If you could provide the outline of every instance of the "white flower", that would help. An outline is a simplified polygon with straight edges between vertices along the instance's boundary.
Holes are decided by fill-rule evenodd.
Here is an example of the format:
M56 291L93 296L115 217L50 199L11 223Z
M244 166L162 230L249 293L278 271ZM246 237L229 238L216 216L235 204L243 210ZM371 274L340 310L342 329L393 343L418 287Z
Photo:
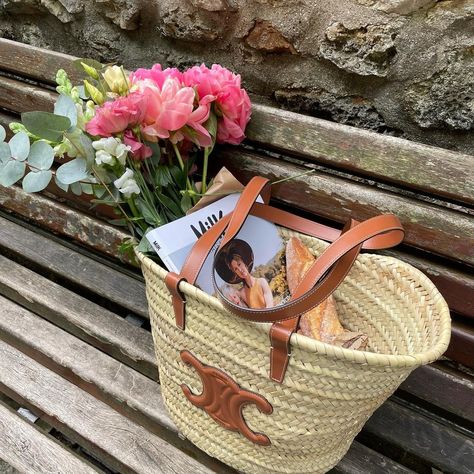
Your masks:
M111 155L116 156L116 150L117 146L121 143L119 139L113 137L110 137L106 138L102 138L98 140L93 142L92 145L96 150L103 150L107 152L107 153Z
M95 160L98 166L99 165L105 164L112 165L113 165L115 161L115 157L103 150L98 150L96 153Z
M115 186L127 199L131 197L132 194L140 194L140 190L136 182L133 178L133 172L131 169L127 168L124 174L118 179L113 182Z
M126 159L128 153L131 149L132 148L121 143L116 147L115 154L115 155L118 161L123 165L125 165Z

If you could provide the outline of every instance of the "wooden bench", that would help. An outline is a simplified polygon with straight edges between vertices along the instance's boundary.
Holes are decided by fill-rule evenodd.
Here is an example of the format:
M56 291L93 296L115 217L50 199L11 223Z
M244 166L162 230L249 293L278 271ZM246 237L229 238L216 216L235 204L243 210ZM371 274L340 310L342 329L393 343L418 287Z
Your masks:
M28 195L19 188L0 188L0 401L0 457L22 472L128 472L147 473L234 472L181 438L162 404L142 279L138 269L118 261L118 245L127 234L107 224L105 209L91 211L87 199L66 195L52 185L42 194ZM420 268L437 284L451 307L453 319L453 338L445 360L416 370L368 422L334 473L439 472L465 473L474 471L474 314L472 265L474 261L474 224L472 219L474 158L255 104L246 142L242 147L221 147L213 159L216 168L225 165L245 182L253 173L280 179L313 168L314 174L275 185L275 204L323 222L341 224L350 214L359 220L384 211L397 213L407 230L406 244L389 253ZM52 110L55 71L60 67L72 72L70 56L0 39L0 123L6 125L25 110ZM17 409L26 408L39 419L33 424L23 418Z

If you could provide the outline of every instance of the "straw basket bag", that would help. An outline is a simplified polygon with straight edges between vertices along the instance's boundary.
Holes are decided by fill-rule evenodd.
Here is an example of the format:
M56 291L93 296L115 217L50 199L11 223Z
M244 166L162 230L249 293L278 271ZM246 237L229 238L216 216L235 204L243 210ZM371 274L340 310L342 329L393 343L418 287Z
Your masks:
M371 415L415 368L438 359L447 348L450 336L450 318L446 303L434 286L420 271L397 259L368 253L359 254L360 250L385 248L398 244L403 238L403 230L397 218L389 215L379 216L360 223L353 221L341 232L254 201L259 194L268 198L268 181L258 177L252 179L243 192L233 213L223 218L198 240L179 275L168 272L143 255L138 254L146 281L147 296L164 400L171 416L181 432L198 447L236 469L251 473L323 473L335 466L348 450L354 438ZM220 248L224 248L237 233L250 213L278 224L282 236L297 235L318 257L287 304L267 310L253 310L234 306L226 300L211 297L193 285L204 260L223 233ZM368 351L349 350L320 342L295 333L299 317L334 292L341 323L348 329L369 334Z

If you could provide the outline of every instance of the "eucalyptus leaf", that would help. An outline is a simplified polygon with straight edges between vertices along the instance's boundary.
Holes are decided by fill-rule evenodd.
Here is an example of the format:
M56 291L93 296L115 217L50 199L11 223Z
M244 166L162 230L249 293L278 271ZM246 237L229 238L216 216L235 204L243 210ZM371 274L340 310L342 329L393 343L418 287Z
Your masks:
M81 99L86 100L90 98L89 94L86 91L84 85L80 85L76 86L77 90L78 90L79 96Z
M77 124L77 114L76 105L70 96L65 95L61 93L55 104L54 109L54 114L66 117L70 119L71 127L75 127Z
M93 195L93 189L92 184L88 183L81 183L82 192L85 194L92 195Z
M9 143L10 148L12 157L19 161L24 161L28 156L30 149L30 143L28 135L24 132L19 132L12 137Z
M0 142L3 142L4 141L6 136L6 132L3 126L0 125Z
M81 183L78 183L76 182L71 184L71 190L74 194L79 196L82 194L82 190Z
M52 172L49 170L42 170L36 172L32 171L27 174L23 179L22 184L24 191L29 192L38 192L46 188L51 180L52 176Z
M2 142L0 142L0 164L5 163L10 160L11 156L11 152L8 143Z
M143 236L140 242L136 248L139 252L146 253L150 253L154 251L153 248L148 240L146 236L152 229L148 229L144 235Z
M88 177L86 160L82 158L77 158L60 166L57 171L57 177L62 183L67 184L72 184L87 178Z
M22 178L25 172L26 166L24 162L18 161L13 159L7 162L0 170L0 184L6 187L12 185Z
M54 160L54 150L49 144L44 141L37 141L32 144L28 158L28 164L32 167L41 170L49 170Z
M21 114L22 122L29 132L41 138L54 142L58 142L62 140L64 132L71 128L71 121L66 117L46 112L26 112Z
M107 192L105 188L106 187L104 187L100 185L96 185L93 190L94 194L94 196L98 198L102 198L106 193Z
M64 183L59 180L57 176L55 176L55 182L58 187L64 191L67 192L69 188L69 185Z

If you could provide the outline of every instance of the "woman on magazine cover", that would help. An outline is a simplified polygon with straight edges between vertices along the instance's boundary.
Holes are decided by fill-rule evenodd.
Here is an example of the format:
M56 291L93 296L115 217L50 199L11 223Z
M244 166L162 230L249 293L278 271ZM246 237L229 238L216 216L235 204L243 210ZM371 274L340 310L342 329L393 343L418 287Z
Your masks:
M242 282L242 288L236 289L237 295L228 296L231 292L223 291L225 297L235 304L242 306L244 305L253 309L260 309L274 307L273 295L269 285L265 278L256 278L251 275L251 271L254 259L252 249L248 243L239 239L234 239L227 247L226 249L217 256L216 269L222 279L227 282L233 284Z

